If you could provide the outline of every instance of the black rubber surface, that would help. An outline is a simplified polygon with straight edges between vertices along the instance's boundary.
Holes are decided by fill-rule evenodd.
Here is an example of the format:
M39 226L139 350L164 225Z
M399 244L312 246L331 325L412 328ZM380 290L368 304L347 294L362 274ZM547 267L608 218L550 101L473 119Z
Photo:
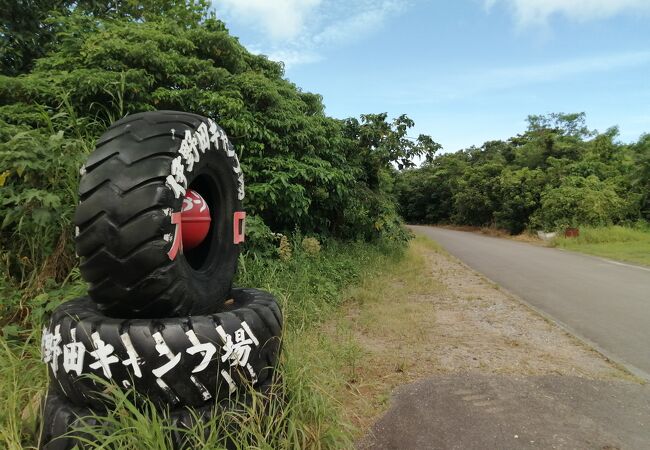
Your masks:
M82 175L79 188L80 201L73 219L77 228L76 249L81 259L81 274L90 284L89 295L107 315L118 317L168 317L214 312L229 292L236 269L239 247L234 241L234 213L242 209L243 181L236 156L222 129L213 125L208 150L195 152L201 158L191 166L187 162L183 167L188 189L195 189L207 201L211 216L211 231L201 246L171 258L169 254L178 226L172 223L172 213L180 213L184 195L175 193L169 183L173 160L179 158L181 145L188 130L191 136L200 135L196 130L210 128L208 119L194 114L171 111L158 111L131 115L115 123L99 138L96 148L81 171Z
M85 427L91 427L95 430L110 433L103 418L106 414L106 408L96 409L85 406L73 405L65 396L54 390L50 390L44 400L42 408L40 442L39 448L43 450L66 450L92 448L97 448L96 438L86 432L80 431ZM196 408L183 407L169 410L168 415L167 428L173 449L188 449L192 448L186 436L185 430L189 430L196 424L197 420L206 422L212 418L223 413L227 410L242 413L246 411L245 406L251 404L252 398L250 393L245 393L232 400L224 400L218 403L212 403ZM271 379L258 387L258 391L265 395L270 393L273 385ZM224 437L224 447L229 448L238 448L228 437ZM207 427L206 432L211 431Z
M199 406L233 395L252 384L254 388L272 378L279 354L282 326L282 315L276 300L271 294L260 290L235 288L220 313L161 319L118 319L107 317L99 311L96 304L86 297L64 303L54 311L49 326L44 331L43 348L45 361L49 367L51 384L74 404L100 407L107 402L101 392L107 389L106 382L125 390L131 387L156 403L176 407L184 405ZM80 361L71 356L83 354L83 361L75 366Z

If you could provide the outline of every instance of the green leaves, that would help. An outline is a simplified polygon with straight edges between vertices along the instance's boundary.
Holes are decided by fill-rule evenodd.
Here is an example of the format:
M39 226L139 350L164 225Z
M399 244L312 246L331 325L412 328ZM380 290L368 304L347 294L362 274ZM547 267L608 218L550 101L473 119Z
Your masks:
M575 227L580 225L603 226L619 223L634 214L633 204L638 198L631 197L624 199L619 196L611 183L602 181L593 175L585 178L573 176L566 177L558 188L548 187L541 196L541 206L532 218L532 223L545 229L554 230L561 230L568 227Z
M421 158L430 161L433 157L434 153L442 148L429 136L421 135L416 139L407 136L407 131L414 126L414 122L404 114L387 123L387 114L366 114L361 116L361 123L355 119L349 119L346 123L348 137L358 140L358 145L363 157L371 159L374 167L384 167L393 162L400 170L406 168L414 166L414 160Z
M522 134L505 141L489 141L479 148L474 147L451 154L441 155L419 169L406 171L399 175L397 185L402 211L408 220L422 222L451 222L464 225L495 226L506 229L512 233L519 233L528 228L542 228L548 231L576 225L604 225L629 222L650 217L648 173L650 148L643 136L637 144L628 146L617 142L618 129L613 127L600 134L587 130L584 113L574 114L552 114L545 116L528 116L529 128Z
M159 109L183 110L214 118L226 131L239 153L247 184L246 208L255 218L253 229L259 230L257 241L263 240L267 231L289 234L298 230L310 235L356 239L373 239L388 236L403 238L392 192L392 166L408 167L414 158L428 158L440 147L427 135L413 139L406 134L414 122L404 115L389 122L385 114L373 114L345 122L325 116L321 96L302 91L283 77L283 65L248 52L208 10L208 1L181 2L174 0L136 2L132 0L101 2L93 0L44 5L32 18L47 30L47 48L32 57L21 76L0 76L0 173L0 213L3 221L0 233L0 253L10 255L6 266L20 284L50 264L57 264L57 274L70 270L73 263L70 220L77 197L78 171L98 136L113 122L130 113Z
M34 276L34 272L40 269L59 243L63 242L63 250L73 252L60 237L70 234L70 222L77 196L78 170L85 157L85 147L83 141L66 135L62 130L52 134L45 129L38 130L20 126L12 126L0 120L0 170L3 180L0 196L0 252L3 256L4 269L22 284ZM65 113L49 117L50 123L61 123L70 119ZM70 258L57 262L62 273L71 269Z

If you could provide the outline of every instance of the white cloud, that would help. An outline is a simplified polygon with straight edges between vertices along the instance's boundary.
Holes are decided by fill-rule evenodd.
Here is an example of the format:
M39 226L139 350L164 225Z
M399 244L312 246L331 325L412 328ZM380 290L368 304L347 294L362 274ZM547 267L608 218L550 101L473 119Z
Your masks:
M355 38L363 37L380 28L387 19L393 14L397 14L405 8L405 2L390 0L377 2L370 2L366 4L355 13L334 21L326 26L318 33L314 35L312 40L316 44L340 44Z
M560 83L578 79L594 73L624 70L650 65L650 51L641 51L618 54L609 54L543 63L518 66L475 68L471 74L452 74L446 77L420 81L411 86L392 92L390 100L402 104L430 104L469 98L480 94L491 93L505 94L512 90L518 95L536 96L534 89L523 94L515 89L525 86L533 86L545 83Z
M322 57L318 54L312 51L305 49L277 49L269 51L270 50L258 49L253 47L248 49L255 54L263 54L273 61L280 61L284 63L285 67L290 67L317 62L322 60Z
M618 54L601 55L593 57L581 58L549 63L516 67L496 68L485 71L476 79L482 86L496 88L530 84L560 80L589 73L612 71L644 65L650 63L650 52L644 51Z
M225 13L253 26L260 26L268 37L273 40L286 40L295 38L303 32L307 20L319 5L322 0L219 0L218 7L223 7Z
M246 43L250 47L274 60L283 61L287 67L319 61L324 50L362 39L380 29L392 15L399 14L410 0L213 0L218 13L228 21L232 20L253 27L257 27L263 36L263 41Z
M552 15L562 15L570 19L581 21L606 18L625 12L650 12L650 0L645 0L483 0L487 10L498 4L504 4L512 10L519 25L545 25Z

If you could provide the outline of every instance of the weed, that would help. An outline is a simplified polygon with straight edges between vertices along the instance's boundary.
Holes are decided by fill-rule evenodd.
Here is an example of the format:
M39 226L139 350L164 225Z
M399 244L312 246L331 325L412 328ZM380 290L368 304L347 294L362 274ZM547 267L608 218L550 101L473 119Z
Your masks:
M397 261L403 253L398 247L328 241L317 255L308 253L298 245L290 260L263 258L250 254L241 257L237 284L265 289L274 293L281 301L285 317L284 348L279 369L279 384L269 400L257 395L245 405L240 405L206 422L196 421L185 433L189 448L224 448L229 441L230 448L286 449L291 448L350 448L353 430L340 411L340 404L332 393L342 378L353 380L358 377L360 349L352 339L334 340L315 332L315 325L328 319L340 304L346 299L349 286L365 282L391 261ZM23 300L20 293L6 286L7 295L13 291L13 300L2 306L3 333L0 337L0 397L0 447L9 449L34 448L38 445L38 405L45 392L47 380L46 369L39 359L40 327L48 312L63 301L84 293L86 286L74 271L64 285L46 284L41 293ZM102 444L89 444L90 448L116 448L167 449L172 445L168 434L175 431L167 419L167 414L142 401L135 404L126 395L113 391L115 407L101 422L101 426L92 425L92 420L81 424L82 430L92 441L96 439ZM19 321L8 321L17 314L25 316ZM340 362L346 364L346 370L341 371Z
M603 227L580 227L580 235L575 238L558 237L553 241L553 245L563 248L590 254L639 264L650 265L650 227L646 224L640 224L634 227L613 226Z

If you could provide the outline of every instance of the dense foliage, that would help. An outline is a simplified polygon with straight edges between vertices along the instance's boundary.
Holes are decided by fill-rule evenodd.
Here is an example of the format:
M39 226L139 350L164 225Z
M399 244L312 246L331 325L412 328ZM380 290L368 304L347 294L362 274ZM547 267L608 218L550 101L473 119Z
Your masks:
M404 115L390 122L384 114L373 114L343 121L325 116L321 96L303 92L284 77L282 64L248 52L227 30L224 24L208 13L208 1L148 0L91 1L17 2L1 16L3 44L0 60L0 213L0 255L2 273L11 273L14 285L41 284L53 275L60 281L74 266L70 219L76 200L79 168L98 135L113 121L132 112L160 109L184 110L212 117L228 132L240 155L247 183L246 207L250 217L251 242L262 250L276 232L351 239L404 238L391 191L393 166L408 167L414 157L430 157L438 147L428 136L408 140L405 133L414 124Z
M237 283L271 290L284 304L286 323L280 391L284 401L271 403L272 410L252 408L231 418L214 417L211 433L192 429L188 441L197 448L222 448L225 440L271 448L350 447L349 430L338 415L337 406L320 381L323 368L340 358L305 350L305 344L322 351L323 337L311 344L301 333L305 328L326 318L342 299L344 288L382 267L401 252L406 235L392 193L395 169L412 166L412 158L430 158L439 146L425 135L414 140L406 136L413 123L406 115L391 120L384 114L367 114L358 119L338 120L325 116L321 96L303 92L285 78L282 64L248 52L227 30L224 24L209 14L207 0L18 0L0 11L0 299L0 386L0 399L5 407L0 416L0 447L17 448L37 447L39 404L48 383L38 349L42 320L61 302L86 293L86 285L80 277L72 241L74 231L71 220L76 204L79 169L108 124L130 113L160 109L182 110L210 116L223 126L236 147L246 177L247 251L240 261ZM127 401L110 414L115 420L110 437L102 436L98 448L110 441L120 448L165 448L163 419L154 412L144 414Z
M479 148L474 147L454 153L442 154L419 168L402 171L398 176L397 189L402 212L407 221L423 223L447 223L475 226L496 226L517 234L527 229L559 230L569 226L627 224L650 219L650 135L644 135L634 145L617 142L618 129L612 128L603 133L588 130L585 124L585 114L555 114L528 117L528 130L506 141L489 141Z

